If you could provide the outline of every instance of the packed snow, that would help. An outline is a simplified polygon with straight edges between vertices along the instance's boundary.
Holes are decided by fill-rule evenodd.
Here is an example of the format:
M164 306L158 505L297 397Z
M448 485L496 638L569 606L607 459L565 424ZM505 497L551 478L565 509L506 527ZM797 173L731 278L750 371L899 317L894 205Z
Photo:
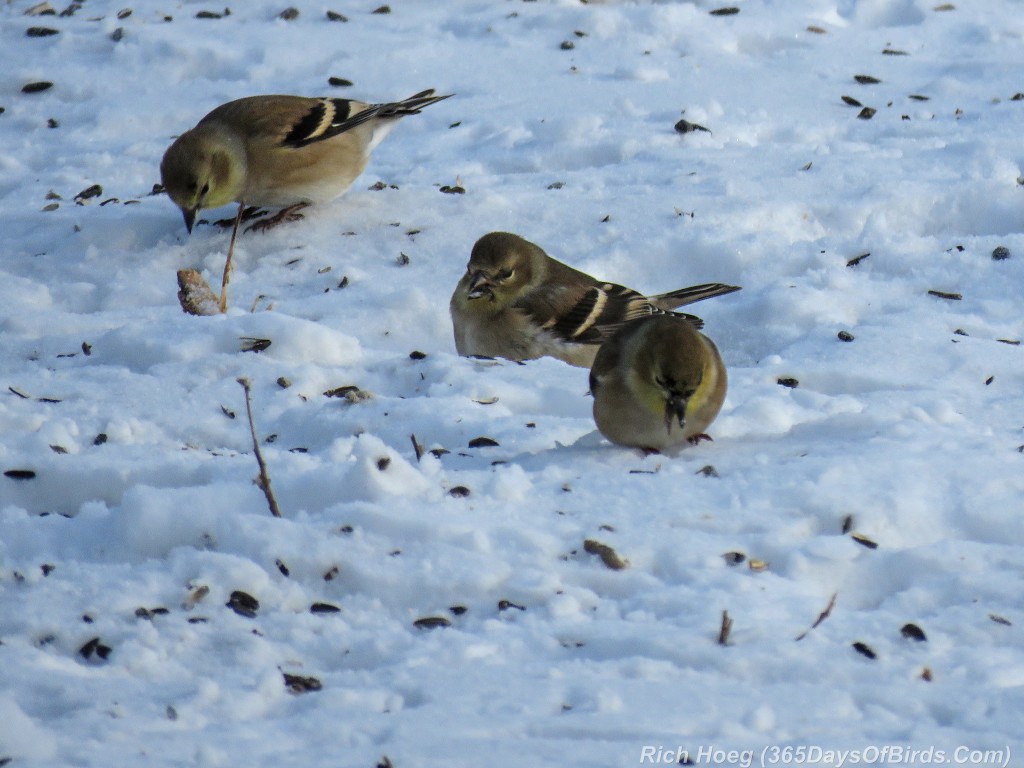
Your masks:
M269 2L117 2L7 0L0 15L0 766L514 766L1018 764L1024 759L1024 348L1024 5L1018 0L755 0L666 2L472 0L308 3ZM652 293L714 280L743 290L693 306L727 363L731 389L708 442L666 457L611 446L594 430L586 371L549 359L520 364L457 357L447 303L476 239L490 230L514 231L586 273ZM392 101L428 88L457 95L403 120L376 150L366 172L342 199L306 210L304 221L239 237L226 315L183 314L175 272L192 267L219 289L229 232L211 223L187 235L179 210L154 188L165 147L220 102L275 92ZM273 517L261 489L240 377L251 381L253 421L282 517ZM231 207L202 213L210 223L234 215Z

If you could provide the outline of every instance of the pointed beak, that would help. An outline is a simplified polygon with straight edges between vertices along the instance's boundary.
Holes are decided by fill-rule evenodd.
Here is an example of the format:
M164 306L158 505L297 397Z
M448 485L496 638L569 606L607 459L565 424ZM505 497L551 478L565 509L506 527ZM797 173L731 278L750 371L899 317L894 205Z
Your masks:
M471 275L468 287L468 298L473 299L489 296L493 299L493 293L492 289L494 284L483 272L477 271Z
M672 427L674 422L678 422L680 428L685 427L685 417L688 400L680 395L672 395L666 400L664 420L667 432L671 433Z
M182 209L182 212L186 227L190 235L192 230L197 216L198 211L197 207L192 209Z

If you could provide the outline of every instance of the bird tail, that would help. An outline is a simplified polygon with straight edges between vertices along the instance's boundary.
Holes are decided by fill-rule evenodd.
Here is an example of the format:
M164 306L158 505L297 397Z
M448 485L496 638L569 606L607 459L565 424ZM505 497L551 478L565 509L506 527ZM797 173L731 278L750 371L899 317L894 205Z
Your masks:
M371 105L366 112L374 112L375 116L381 119L395 119L409 115L417 114L425 107L448 98L455 94L449 94L434 96L435 89L428 89L401 101L397 102Z
M710 298L728 294L740 290L740 287L719 283L709 283L679 289L654 296L648 297L649 302L657 308L667 311Z
M425 107L450 97L455 94L434 96L434 89L428 89L399 102L372 104L362 111L331 126L325 136L333 136L350 130L370 120L395 120L408 115L418 114Z

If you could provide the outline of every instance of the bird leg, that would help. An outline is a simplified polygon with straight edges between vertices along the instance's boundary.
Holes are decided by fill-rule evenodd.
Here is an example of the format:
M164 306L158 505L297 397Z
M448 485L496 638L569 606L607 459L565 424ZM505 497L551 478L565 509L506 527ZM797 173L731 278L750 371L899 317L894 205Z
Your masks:
M242 221L245 208L244 203L240 202L234 221L222 279L222 285L219 303L219 308L221 313L226 313L227 309L227 287L230 279L230 275L232 264L233 252L239 228Z
M275 215L265 219L258 221L246 228L245 232L252 231L265 232L284 223L297 221L302 219L303 215L298 212L309 206L309 203L301 202L282 209Z
M709 435L705 433L697 433L687 438L687 442L691 445L697 446L701 441L713 441L713 438Z

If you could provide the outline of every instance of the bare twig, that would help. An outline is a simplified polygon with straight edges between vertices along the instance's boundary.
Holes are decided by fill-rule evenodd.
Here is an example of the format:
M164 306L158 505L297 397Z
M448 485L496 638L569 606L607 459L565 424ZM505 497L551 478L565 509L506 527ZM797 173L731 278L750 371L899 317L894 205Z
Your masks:
M251 382L246 378L242 377L237 379L238 383L243 387L245 394L245 399L248 418L255 456L259 467L259 475L257 484L265 494L272 516L281 517L281 512L271 488L271 483L266 464L260 449L254 422L251 400Z
M721 624L718 639L718 644L724 646L728 645L733 623L733 619L728 614L727 610L723 610Z
M423 454L423 447L418 441L414 433L410 435L411 442L414 448L415 455L418 463L421 459Z
M795 638L796 641L800 641L827 619L830 615L836 604L838 593L833 593L828 604L815 621L808 629Z

